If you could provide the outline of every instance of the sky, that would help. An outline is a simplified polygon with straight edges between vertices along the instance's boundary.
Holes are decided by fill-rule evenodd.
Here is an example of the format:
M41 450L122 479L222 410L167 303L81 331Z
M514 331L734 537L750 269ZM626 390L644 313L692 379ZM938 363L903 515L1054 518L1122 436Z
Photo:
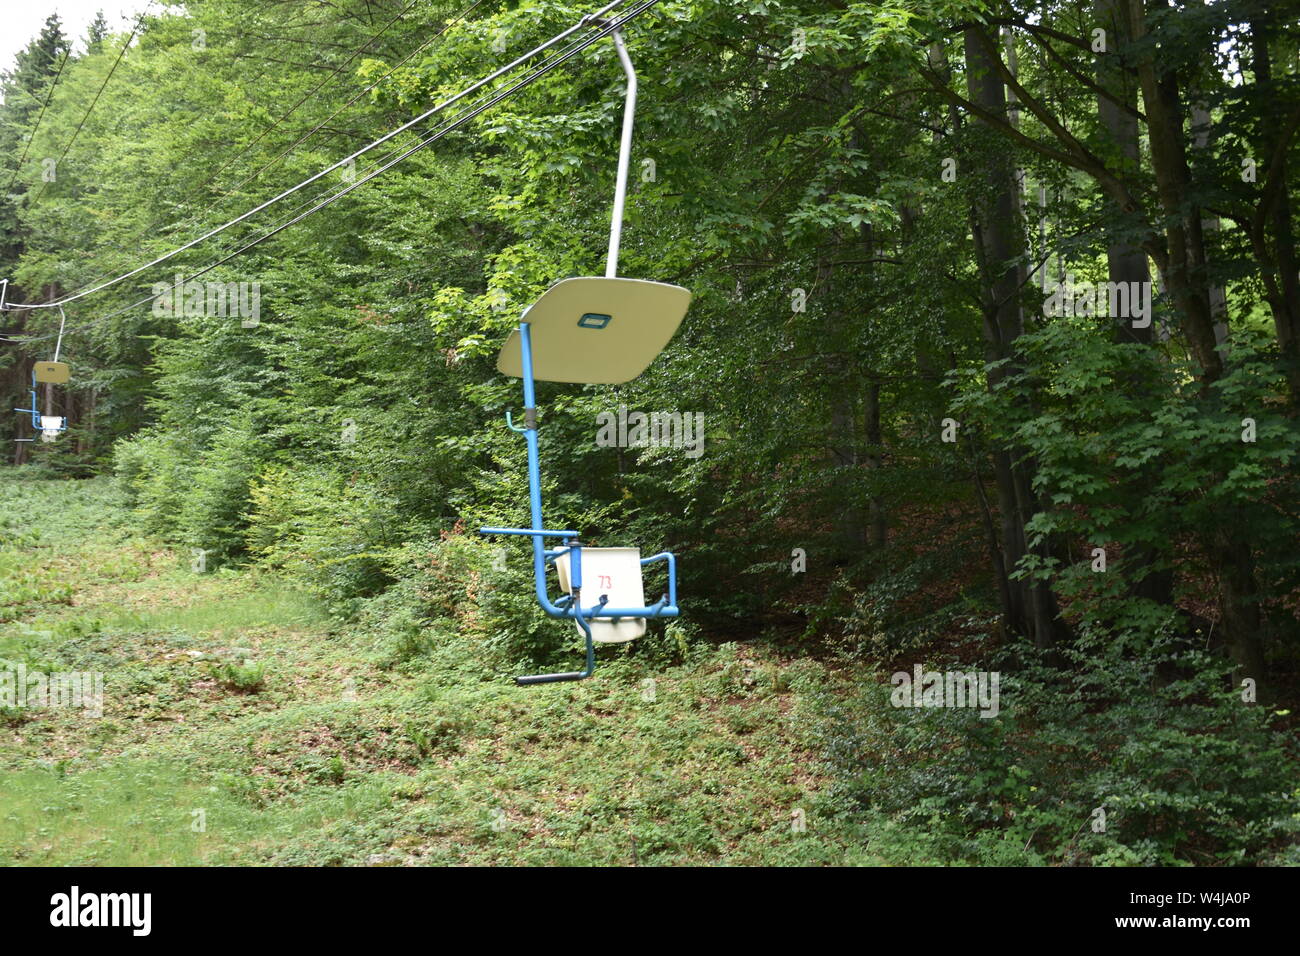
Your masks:
M64 33L72 39L75 51L83 50L85 33L97 10L103 10L111 31L120 31L127 20L133 23L136 16L149 0L0 0L0 71L13 69L16 54L28 44L39 32L49 14L57 12L62 20Z

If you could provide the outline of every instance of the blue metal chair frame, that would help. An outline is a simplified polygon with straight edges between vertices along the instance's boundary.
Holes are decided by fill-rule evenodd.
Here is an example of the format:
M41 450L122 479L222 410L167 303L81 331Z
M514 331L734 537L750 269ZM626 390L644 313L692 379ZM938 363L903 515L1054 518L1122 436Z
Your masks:
M536 409L530 325L525 321L519 327L522 358L525 424L522 428L515 425L507 411L507 423L511 429L524 435L527 445L531 519L531 528L481 528L479 533L528 536L532 538L535 592L540 606L550 617L575 619L585 636L586 650L585 670L516 677L516 684L523 685L585 679L591 676L595 668L594 645L589 621L596 618L670 618L679 616L676 593L676 575L675 556L667 551L639 560L642 567L660 561L667 562L668 590L657 602L645 607L611 608L602 594L597 606L583 610L580 605L582 582L581 545L577 531L545 529L543 522ZM572 595L563 595L554 601L549 597L546 578L547 566L563 554L570 554L570 576ZM560 548L545 548L545 538L559 538L563 544Z

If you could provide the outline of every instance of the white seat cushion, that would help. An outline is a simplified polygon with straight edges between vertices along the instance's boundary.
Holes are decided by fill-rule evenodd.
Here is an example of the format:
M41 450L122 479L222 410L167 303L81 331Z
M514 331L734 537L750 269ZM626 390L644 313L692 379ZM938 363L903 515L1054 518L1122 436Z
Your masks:
M581 550L582 578L581 608L588 609L598 606L602 595L608 596L608 606L616 608L645 607L645 602L639 548L591 548L583 546ZM593 641L604 643L626 642L642 636L646 630L646 618L623 618L616 621L602 618L590 620ZM571 595L570 554L566 552L555 560L561 590ZM575 620L575 625L581 631L583 627Z

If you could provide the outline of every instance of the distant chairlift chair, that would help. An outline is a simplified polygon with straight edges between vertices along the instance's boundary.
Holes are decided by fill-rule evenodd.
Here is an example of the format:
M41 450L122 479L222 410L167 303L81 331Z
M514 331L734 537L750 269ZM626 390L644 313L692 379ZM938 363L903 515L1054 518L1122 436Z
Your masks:
M622 643L644 635L647 619L678 617L675 556L667 551L643 559L637 547L594 548L581 545L577 531L543 528L534 381L616 385L637 378L666 346L685 316L692 295L685 288L665 283L616 277L617 263L637 91L636 76L619 31L611 33L628 81L606 272L605 277L576 277L557 282L522 314L518 330L511 333L500 352L496 366L501 373L523 379L525 426L516 426L507 411L508 427L524 435L527 445L531 519L531 528L481 528L481 534L526 535L532 537L535 592L541 608L550 616L572 619L587 641L585 670L516 677L518 685L585 679L595 671L594 643ZM667 563L668 591L653 604L646 606L641 568L660 561ZM553 602L547 594L547 564L554 562L562 594ZM559 538L561 547L545 548L544 538Z
M70 369L66 363L54 361L43 361L34 363L30 393L30 407L14 409L21 413L30 413L32 428L40 433L42 442L53 442L67 427L67 419L61 416L43 415L38 407L37 385L41 383L58 384L67 384L70 379ZM30 441L33 439L17 439L21 441Z

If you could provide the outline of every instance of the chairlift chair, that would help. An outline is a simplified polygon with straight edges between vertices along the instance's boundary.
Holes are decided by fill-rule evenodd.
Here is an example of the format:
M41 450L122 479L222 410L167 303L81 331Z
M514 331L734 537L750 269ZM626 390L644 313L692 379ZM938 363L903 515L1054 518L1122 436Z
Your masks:
M59 305L61 319L52 361L35 361L32 371L32 383L30 391L30 407L14 409L18 412L30 414L32 428L40 433L42 442L53 442L67 427L67 417L42 414L38 407L37 384L66 385L70 380L70 369L68 364L59 361L62 340L66 324L66 313ZM7 292L8 280L0 280L0 306ZM32 441L34 439L16 439L20 442Z
M38 407L37 392L37 385L42 383L55 384L67 384L70 379L70 367L65 363L54 361L34 362L30 395L30 407L14 409L19 412L30 414L32 428L40 433L42 442L51 442L57 439L58 435L67 429L67 417L42 414ZM18 441L32 441L32 439L18 439Z
M498 355L497 370L523 381L525 421L520 428L506 412L507 426L524 436L527 444L531 522L530 528L481 528L481 534L527 536L532 538L535 594L540 605L549 616L572 619L586 641L586 664L584 670L516 677L516 684L523 685L585 679L595 671L594 643L623 643L644 635L648 619L678 617L675 556L668 551L643 558L634 547L588 547L581 544L577 531L545 529L542 514L535 381L593 384L618 384L637 378L667 345L684 317L692 297L689 291L673 284L621 277L616 274L638 81L619 30L611 33L627 79L624 114L606 270L604 277L575 277L558 281L521 315L519 328L511 333ZM645 604L642 568L658 562L667 563L667 590L654 604ZM562 593L554 602L548 594L547 566L554 563ZM559 539L559 547L546 547L545 539Z

